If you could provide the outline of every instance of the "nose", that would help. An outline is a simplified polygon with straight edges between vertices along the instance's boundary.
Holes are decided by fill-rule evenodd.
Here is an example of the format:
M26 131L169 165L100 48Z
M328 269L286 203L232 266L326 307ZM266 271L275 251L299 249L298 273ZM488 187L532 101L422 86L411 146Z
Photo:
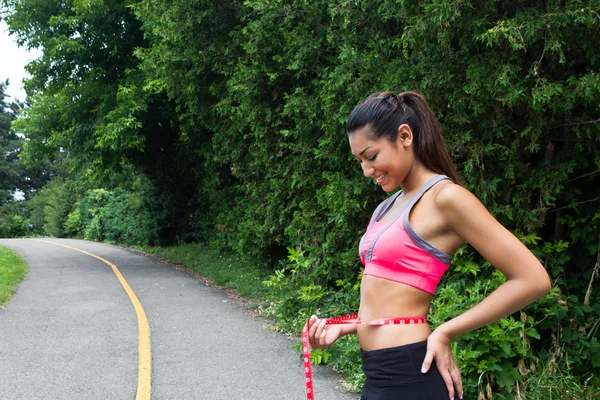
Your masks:
M361 168L362 166L364 176L368 178L368 177L372 176L374 172L374 168L372 166L366 165L365 161L361 164Z

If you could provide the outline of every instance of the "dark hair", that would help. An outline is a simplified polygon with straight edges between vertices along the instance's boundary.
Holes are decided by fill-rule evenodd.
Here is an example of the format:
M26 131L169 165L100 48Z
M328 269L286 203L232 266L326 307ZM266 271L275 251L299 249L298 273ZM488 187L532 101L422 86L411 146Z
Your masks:
M369 129L371 139L378 139L384 137L395 144L397 139L398 129L402 124L407 124L413 132L413 140L416 158L429 169L437 173L447 175L456 183L461 184L454 164L449 155L439 123L424 97L416 92L405 92L397 94L390 92L379 92L371 95L351 112L346 125L347 134L350 135L357 130L365 127Z

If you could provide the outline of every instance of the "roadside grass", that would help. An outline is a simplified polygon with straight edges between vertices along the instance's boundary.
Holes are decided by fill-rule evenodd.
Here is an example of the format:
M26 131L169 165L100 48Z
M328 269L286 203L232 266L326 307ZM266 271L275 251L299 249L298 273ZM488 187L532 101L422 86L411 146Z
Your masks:
M241 297L261 301L265 300L268 289L262 282L268 279L270 272L260 268L256 263L237 255L224 253L202 244L193 243L167 247L138 247L139 250L158 256L175 264L181 264L209 279L219 286L235 289Z
M17 284L23 280L28 271L28 266L16 253L4 247L0 246L0 308L9 301L12 296L14 295Z

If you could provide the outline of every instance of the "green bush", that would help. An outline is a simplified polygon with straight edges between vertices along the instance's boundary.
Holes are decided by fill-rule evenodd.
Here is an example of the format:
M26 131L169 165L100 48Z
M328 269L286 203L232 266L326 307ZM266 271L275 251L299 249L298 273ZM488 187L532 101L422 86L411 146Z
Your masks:
M77 202L76 210L71 213L67 223L76 233L81 234L86 240L105 241L127 245L150 245L157 242L157 231L160 214L152 202L152 197L143 197L138 193L118 189L111 191L104 189L92 189L87 192L85 196Z
M6 203L0 207L0 237L6 238L10 238L26 236L29 232L29 221L27 217L27 212L24 201L15 201L17 202Z
M31 212L29 222L33 233L37 233L54 237L64 237L68 234L65 225L65 221L74 203L74 194L72 186L69 181L59 178L49 182L26 203Z

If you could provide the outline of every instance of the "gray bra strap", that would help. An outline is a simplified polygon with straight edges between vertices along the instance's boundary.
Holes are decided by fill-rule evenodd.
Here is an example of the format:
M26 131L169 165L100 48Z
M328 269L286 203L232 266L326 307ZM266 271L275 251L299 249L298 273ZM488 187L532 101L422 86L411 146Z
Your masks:
M403 214L407 214L410 213L411 209L429 189L437 183L441 181L447 179L451 179L445 175L436 175L426 182L411 199L407 205L404 209Z
M414 205L423 195L427 190L440 181L446 179L451 179L444 175L437 175L425 184L413 198L403 214L402 223L404 228L409 236L417 246L426 251L443 263L448 264L450 263L453 257L450 255L443 252L419 236L410 225L409 220L409 213Z
M373 222L378 221L384 213L388 211L391 206L397 198L402 192L402 190L401 190L391 196L383 202L380 205L375 211L374 213L374 217Z

